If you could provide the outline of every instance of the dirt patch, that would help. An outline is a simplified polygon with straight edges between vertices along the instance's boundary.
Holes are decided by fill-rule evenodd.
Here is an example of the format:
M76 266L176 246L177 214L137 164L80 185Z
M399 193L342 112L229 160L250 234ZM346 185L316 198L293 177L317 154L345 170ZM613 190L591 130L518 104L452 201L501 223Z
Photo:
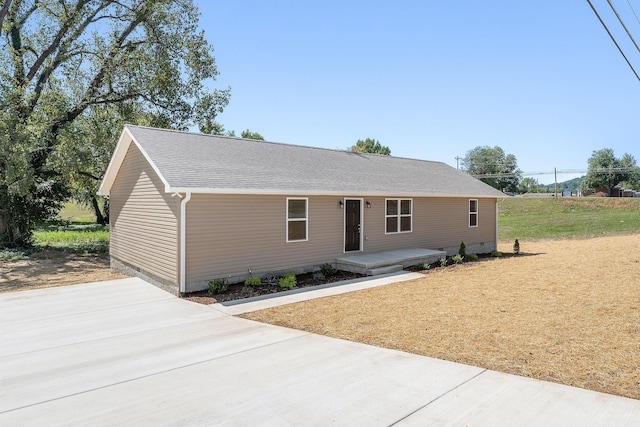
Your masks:
M427 272L421 279L249 313L242 317L330 336L467 364L504 372L640 399L640 241L640 234L579 240L520 242L523 255L501 259L491 259ZM506 252L511 251L512 243L506 243L499 248Z
M279 286L276 280L271 284L264 284L257 286L246 286L243 284L231 284L226 292L218 294L211 295L206 291L195 292L187 295L184 299L203 304L210 304L247 298L264 295L274 294L289 290ZM337 271L336 273L329 276L320 275L311 273L302 274L296 276L296 289L316 286L364 277L364 275L342 271Z
M27 259L15 261L0 261L0 292L6 292L50 287L124 278L128 276L111 273L109 269L109 256L105 254L96 255L92 254L84 255L47 250L31 254Z

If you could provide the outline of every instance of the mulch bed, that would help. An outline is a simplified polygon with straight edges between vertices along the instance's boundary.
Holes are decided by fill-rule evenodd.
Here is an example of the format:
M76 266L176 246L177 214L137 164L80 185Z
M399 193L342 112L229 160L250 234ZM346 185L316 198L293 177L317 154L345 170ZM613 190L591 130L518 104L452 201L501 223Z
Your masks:
M281 287L276 283L274 284L264 284L257 286L246 286L244 283L230 284L227 291L223 293L212 295L207 290L191 293L184 297L186 299L190 301L202 304L210 304L254 297L263 295L276 294L290 289ZM310 273L301 274L296 276L296 289L311 287L348 280L364 277L364 275L360 274L343 271L338 271L330 276L322 277L316 274Z

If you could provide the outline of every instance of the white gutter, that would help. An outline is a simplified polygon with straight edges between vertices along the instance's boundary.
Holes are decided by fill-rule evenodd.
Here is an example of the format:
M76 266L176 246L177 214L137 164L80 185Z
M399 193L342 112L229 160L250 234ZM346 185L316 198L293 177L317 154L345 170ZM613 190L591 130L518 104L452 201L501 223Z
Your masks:
M186 204L190 201L191 197L191 192L186 192L184 198L181 197L180 208L180 259L179 263L180 277L180 293L186 293Z

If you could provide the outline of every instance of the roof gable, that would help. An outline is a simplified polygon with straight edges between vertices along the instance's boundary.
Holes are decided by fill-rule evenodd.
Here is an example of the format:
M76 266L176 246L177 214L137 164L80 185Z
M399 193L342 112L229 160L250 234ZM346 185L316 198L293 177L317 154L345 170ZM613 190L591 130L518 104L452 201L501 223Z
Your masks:
M431 196L505 198L503 193L444 163L429 161L276 143L127 125L124 129L102 183L99 194L108 195L130 143L136 144L165 185L165 192L178 192L244 194L304 194L382 196L388 195L414 197Z

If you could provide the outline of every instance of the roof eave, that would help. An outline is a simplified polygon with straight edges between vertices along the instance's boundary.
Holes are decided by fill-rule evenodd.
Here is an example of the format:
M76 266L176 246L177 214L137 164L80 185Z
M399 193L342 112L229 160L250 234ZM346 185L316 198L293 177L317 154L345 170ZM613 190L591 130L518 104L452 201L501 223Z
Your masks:
M117 144L97 193L99 195L108 197L116 177L123 163L131 143L134 143L141 152L154 171L164 184L166 192L170 192L170 185L146 152L138 142L128 127L125 125Z
M207 188L187 187L166 187L165 191L168 193L185 193L189 192L193 194L239 195L278 195L301 196L335 196L342 197L346 196L375 197L380 197L435 198L439 197L452 198L486 198L499 199L509 197L505 194L496 195L482 194L424 193L418 192L385 192L367 191L363 192L355 191L324 191L304 190L272 189Z

